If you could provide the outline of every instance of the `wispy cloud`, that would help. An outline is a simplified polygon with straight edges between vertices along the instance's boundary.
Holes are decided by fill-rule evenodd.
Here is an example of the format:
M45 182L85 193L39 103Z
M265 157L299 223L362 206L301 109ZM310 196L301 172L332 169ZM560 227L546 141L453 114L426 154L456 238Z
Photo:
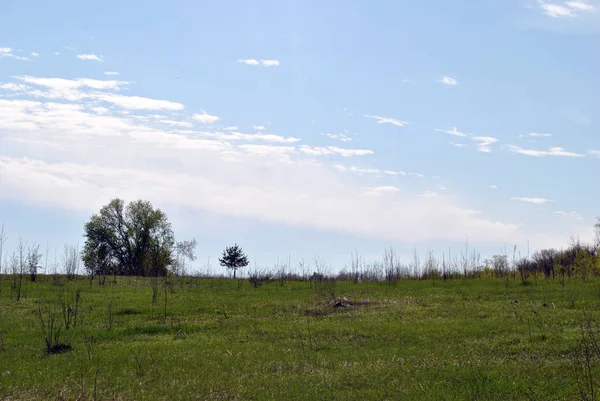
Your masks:
M120 73L115 71L106 71L105 70L104 75L111 76L116 76L120 75Z
M0 98L0 131L3 141L11 142L11 153L0 155L1 198L34 203L38 205L94 212L115 193L126 199L150 199L158 203L186 207L207 212L313 229L337 231L394 241L460 241L468 235L483 243L514 238L519 229L516 225L490 220L477 211L460 204L456 198L439 195L423 197L403 193L391 185L366 184L377 193L398 194L387 197L362 197L367 177L341 177L324 161L311 156L316 155L349 157L374 154L369 149L344 149L336 147L282 146L260 143L280 139L262 133L227 136L229 132L185 133L166 121L195 122L188 112L169 113L185 109L182 103L112 93L126 84L88 79L76 80L41 80L33 77L27 81L14 79L18 83L37 88L35 93L29 90L18 98ZM377 169L367 164L356 169L375 176ZM52 90L60 92L55 99L44 95ZM155 114L131 111L161 109ZM382 175L405 175L387 169ZM72 90L68 95L61 94L60 90ZM398 229L397 221L403 221L402 230ZM385 201L385 213L380 212Z
M383 170L383 173L387 175L394 176L404 176L408 175L403 171L389 170Z
M571 17L575 17L575 13L568 7L563 6L555 4L546 3L540 0L539 3L545 14L552 17L564 17L566 16Z
M334 146L322 147L313 147L306 145L301 145L298 150L303 153L309 155L315 156L334 155L339 155L344 157L361 156L374 154L373 150L363 149L347 149L339 148Z
M299 142L300 140L299 138L291 137L285 137L273 134L248 134L236 132L232 133L214 132L201 132L196 134L203 137L207 137L227 141L246 141L250 142L257 141L261 141L277 143L290 143L288 144Z
M359 175L372 174L381 174L380 170L376 168L364 168L352 166L348 167L338 164L332 166L332 167L341 172L350 172L355 173Z
M230 126L226 127L222 130L229 131L234 131L238 130L238 127L236 126Z
M26 57L15 55L17 54L12 53L14 49L7 47L0 47L0 57L11 58L18 60L25 61L30 61L30 59Z
M218 116L211 115L206 113L201 113L203 114L195 114L191 117L195 120L205 124L211 124L219 120Z
M552 134L548 133L540 133L532 132L528 134L522 134L518 136L520 137L552 137Z
M459 82L454 78L448 76L444 76L440 81L442 84L453 86L458 85Z
M495 185L490 185L489 188L493 189L497 189L499 188Z
M253 124L253 128L258 131L262 131L266 129L265 128L264 126L254 125Z
M182 110L186 107L181 103L169 101L136 96L127 96L110 93L94 93L93 98L117 105L123 108L131 110L169 110L173 111Z
M510 200L521 202L535 204L545 204L551 202L553 201L545 198L533 197L534 198L528 197L514 197Z
M403 127L408 123L406 122L391 118L372 115L365 114L364 117L374 119L378 121L378 124L389 124L394 125L399 127Z
M238 62L248 65L258 65L260 64L258 60L254 59L238 59Z
M486 153L491 153L493 149L489 146L495 143L499 140L493 137L481 136L475 136L471 138L472 140L477 142L476 146L478 151Z
M76 56L76 57L81 60L90 60L94 61L103 62L103 61L101 58L94 54L80 54Z
M380 187L375 187L366 189L363 193L364 196L381 196L394 194L400 191L400 188L393 186L378 186Z
M94 89L118 89L129 84L130 83L125 81L105 80L99 80L87 78L66 79L60 78L42 78L25 75L26 76L16 76L15 78L28 83L57 90L76 89L86 87Z
M256 59L238 59L238 62L243 64L256 66L261 65L265 67L269 67L278 66L281 64L278 60L260 60L260 61Z
M450 144L454 146L459 148L463 148L467 146L465 145L467 144L459 143L450 142Z
M193 125L191 122L184 121L168 120L159 120L159 122L165 124L176 127L190 128L194 126Z
M441 132L456 136L460 137L464 137L468 136L468 135L458 130L457 127L451 127L451 128L447 130L441 129L434 129L434 131L439 132Z
M570 217L580 220L584 217L579 213L577 212L572 211L574 212L555 211L554 214L557 215L566 217Z
M277 66L281 65L279 64L281 63L277 60L261 60L261 64L266 67Z
M342 141L343 142L347 142L352 141L352 138L344 134L340 134L324 133L326 134L322 134L329 138L336 140Z
M570 1L566 2L567 6L573 9L585 11L591 11L595 9L595 7L587 3L578 1Z
M513 145L508 145L508 148L512 151L519 154L536 157L554 156L569 157L585 157L585 155L583 154L566 151L566 150L560 147L553 147L548 150L543 150L525 149L521 147Z
M36 52L32 52L29 54L33 57L39 57L40 55L40 54Z
M552 3L548 3L543 0L538 0L539 5L545 14L549 16L554 18L565 17L571 17L573 18L578 16L577 12L590 12L595 11L596 8L592 5L586 2L580 1L567 1L563 5Z

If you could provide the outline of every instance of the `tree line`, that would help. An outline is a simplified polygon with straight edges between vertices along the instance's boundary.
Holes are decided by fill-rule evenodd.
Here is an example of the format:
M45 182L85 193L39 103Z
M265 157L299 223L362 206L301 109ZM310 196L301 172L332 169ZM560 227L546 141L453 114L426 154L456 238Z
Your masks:
M288 265L277 265L272 270L255 268L247 274L252 284L286 279L331 279L359 281L385 281L392 282L403 279L439 279L492 277L501 278L520 278L524 284L531 277L564 278L600 276L600 219L595 223L596 239L594 244L584 244L574 238L566 249L542 249L526 257L517 256L516 246L511 255L506 252L482 260L476 251L469 252L468 245L460 255L452 257L450 253L439 258L429 251L427 258L421 261L415 250L413 262L407 263L400 262L391 248L385 250L382 260L368 263L357 254L353 253L350 266L346 266L337 273L332 273L323 261L316 258L312 269L302 260L295 269ZM64 262L68 276L75 276L81 260L87 274L91 276L100 275L156 277L171 275L188 275L188 263L196 260L195 251L197 240L177 241L167 217L164 212L147 201L139 200L127 204L119 198L113 198L84 224L85 243L81 252L70 246L65 247ZM4 272L22 277L28 274L31 281L35 281L41 264L42 256L37 245L26 247L20 239L17 251L9 260L10 269ZM224 249L219 261L220 265L232 271L235 279L238 270L247 267L249 263L247 255L237 243ZM3 267L2 250L6 237L2 229L0 233L0 267Z

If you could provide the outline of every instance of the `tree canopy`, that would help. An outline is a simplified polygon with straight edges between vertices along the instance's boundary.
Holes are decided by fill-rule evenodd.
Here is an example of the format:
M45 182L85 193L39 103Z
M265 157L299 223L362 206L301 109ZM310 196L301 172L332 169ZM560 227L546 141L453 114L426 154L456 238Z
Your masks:
M228 247L223 251L222 255L219 259L220 265L234 271L232 272L235 274L233 276L235 279L236 275L236 271L240 268L245 267L249 264L248 259L239 245L235 244L232 246Z
M194 260L195 240L176 243L170 222L165 213L158 208L154 208L149 201L137 200L126 205L122 199L114 198L106 205L102 207L98 214L94 214L85 225L84 229L85 245L83 251L83 259L86 269L91 273L149 276L165 275L170 271L174 273L181 272L186 259Z

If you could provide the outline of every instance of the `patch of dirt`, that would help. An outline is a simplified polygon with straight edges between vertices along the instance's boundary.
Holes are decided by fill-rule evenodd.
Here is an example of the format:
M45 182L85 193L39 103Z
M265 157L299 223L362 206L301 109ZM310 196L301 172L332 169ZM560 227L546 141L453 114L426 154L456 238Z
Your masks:
M365 306L370 305L378 303L377 302L369 300L364 300L354 301L343 298L337 298L329 303L329 306L331 306L335 308L346 307L350 307Z

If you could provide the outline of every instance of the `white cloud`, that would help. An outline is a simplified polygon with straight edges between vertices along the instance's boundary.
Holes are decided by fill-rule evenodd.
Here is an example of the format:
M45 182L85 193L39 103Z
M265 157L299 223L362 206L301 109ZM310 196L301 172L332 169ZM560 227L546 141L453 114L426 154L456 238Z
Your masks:
M104 75L111 76L117 76L121 74L119 72L111 71L106 71L105 70Z
M540 150L526 149L513 145L509 145L508 148L513 152L525 155L537 157L553 156L572 157L585 157L585 155L577 153L567 151L560 147L553 147L548 150Z
M440 81L442 83L447 85L454 86L458 84L459 82L454 78L448 76L444 76Z
M574 17L575 15L572 10L567 7L562 6L554 4L545 3L540 0L540 5L544 11L545 14L552 17L562 17L566 16L570 17Z
M552 135L553 134L545 133L540 133L532 132L525 136L534 137L551 137Z
M553 201L550 200L545 198L540 198L534 197L536 198L524 197L514 197L510 200L521 202L535 204L545 204Z
M561 216L570 217L580 220L584 218L583 217L580 213L576 212L569 212L559 211L555 211L554 214L557 215Z
M451 127L451 128L447 130L441 129L435 129L433 130L437 132L441 132L445 133L459 137L465 137L468 135L464 133L459 131L457 128L458 127Z
M229 131L234 131L238 130L238 127L236 126L228 126L230 127L226 127L222 130Z
M370 174L380 174L381 172L379 169L375 168L361 168L353 166L351 166L348 170L348 171L359 174L359 175Z
M101 58L94 54L79 54L81 55L77 55L76 57L81 60L90 60L94 61L103 62L103 61Z
M55 54L56 56L61 54L58 52L54 52L54 56Z
M33 57L39 57L40 55L40 54L36 52L32 52L29 54Z
M406 174L409 176L410 176L418 178L424 178L425 176L423 174L414 172L410 172Z
M193 125L191 122L185 121L165 120L159 120L160 123L166 124L171 126L180 127L190 128L194 126Z
M309 155L315 156L334 155L339 155L345 157L360 156L369 155L375 153L371 150L363 149L344 149L332 146L324 147L313 147L306 145L301 145L298 150L303 153Z
M185 108L183 104L175 102L135 96L128 96L109 93L94 92L90 97L110 103L114 104L123 108L131 110L170 110L174 111L181 110Z
M250 154L262 157L266 156L270 157L274 157L279 161L289 161L292 153L294 154L295 148L291 146L280 146L266 145L248 144L244 144L239 146L239 148Z
M4 47L0 47L0 54L4 54L13 52L12 51L12 48Z
M209 137L225 141L262 141L278 143L295 143L300 141L300 138L290 137L286 137L280 136L273 134L247 134L236 132L232 133L212 132L200 132L195 134L205 137Z
M547 3L543 0L538 0L538 3L545 14L551 17L557 18L560 17L578 17L578 14L575 12L592 12L596 10L596 7L586 2L580 1L568 1L564 3L564 5L555 4L551 3Z
M51 89L60 90L66 90L84 88L84 87L103 90L108 89L113 89L117 90L129 84L130 82L109 80L100 80L85 78L70 79L56 78L41 78L29 76L16 76L15 78L28 83L39 86L43 86Z
M595 9L595 7L587 3L582 2L578 1L569 1L564 4L573 9L584 11L591 11Z
M309 156L314 154L346 156L369 155L372 151L364 149L343 149L335 147L281 146L244 142L276 138L262 133L241 137L238 141L221 138L226 133L210 136L192 132L173 132L171 127L159 125L161 120L178 120L176 113L167 117L160 115L121 115L124 110L105 107L98 103L97 90L79 82L77 89L85 95L75 103L58 103L39 96L34 100L0 99L0 142L10 144L10 152L0 155L1 198L56 208L93 212L115 195L127 200L143 198L165 207L187 207L199 212L253 219L305 228L397 241L421 242L442 241L462 241L467 235L478 243L502 243L519 235L519 227L511 223L494 221L467 206L458 198L443 195L417 196L400 192L390 185L372 186L376 192L393 196L364 196L366 177L345 176ZM356 169L367 174L379 174L367 165ZM52 81L53 89L65 83ZM416 172L405 175L420 176Z
M270 67L279 66L280 62L277 60L268 59L264 59L259 61L256 59L238 59L238 62L248 65L251 65L256 66L261 65L265 67Z
M0 52L0 57L11 58L18 60L25 61L30 61L30 58L25 57L16 55L10 52L11 51L13 50L8 48L3 48L5 51L6 49L11 50L8 52Z
M211 124L219 120L219 116L210 115L206 113L201 113L203 114L195 114L191 117L195 120L205 124Z
M375 187L367 189L368 190L363 191L363 195L366 196L381 196L394 194L400 191L400 189L394 186L378 186L380 187Z
M278 60L261 60L262 65L266 67L275 66L279 66L280 64Z
M352 141L352 138L344 134L339 134L325 133L326 134L323 134L329 138L337 140L344 142L347 142Z
M499 188L495 185L490 185L489 188L493 189L497 189Z
M403 127L408 123L403 121L402 121L391 118L371 115L365 114L364 117L374 119L378 121L378 124L391 124L399 127Z
M96 113L99 114L106 114L111 111L110 110L110 109L103 107L91 107L90 109Z
M5 84L0 84L0 89L13 91L17 92L18 91L25 91L29 89L30 89L30 87L26 85L21 84L9 83L3 83Z
M476 145L478 151L486 153L491 153L492 151L490 147L490 145L494 144L494 143L498 142L498 139L492 137L480 136L475 136L471 138L472 140L478 142Z
M394 176L398 176L398 175L402 176L406 176L407 174L403 171L388 170L384 170L383 173L387 175Z
M258 131L262 131L266 129L264 128L266 127L262 126L253 125L253 128Z
M254 59L238 59L238 62L249 65L258 65L260 64L258 60Z
M459 148L463 148L466 147L466 144L460 143L456 143L450 142L450 144L454 146Z

